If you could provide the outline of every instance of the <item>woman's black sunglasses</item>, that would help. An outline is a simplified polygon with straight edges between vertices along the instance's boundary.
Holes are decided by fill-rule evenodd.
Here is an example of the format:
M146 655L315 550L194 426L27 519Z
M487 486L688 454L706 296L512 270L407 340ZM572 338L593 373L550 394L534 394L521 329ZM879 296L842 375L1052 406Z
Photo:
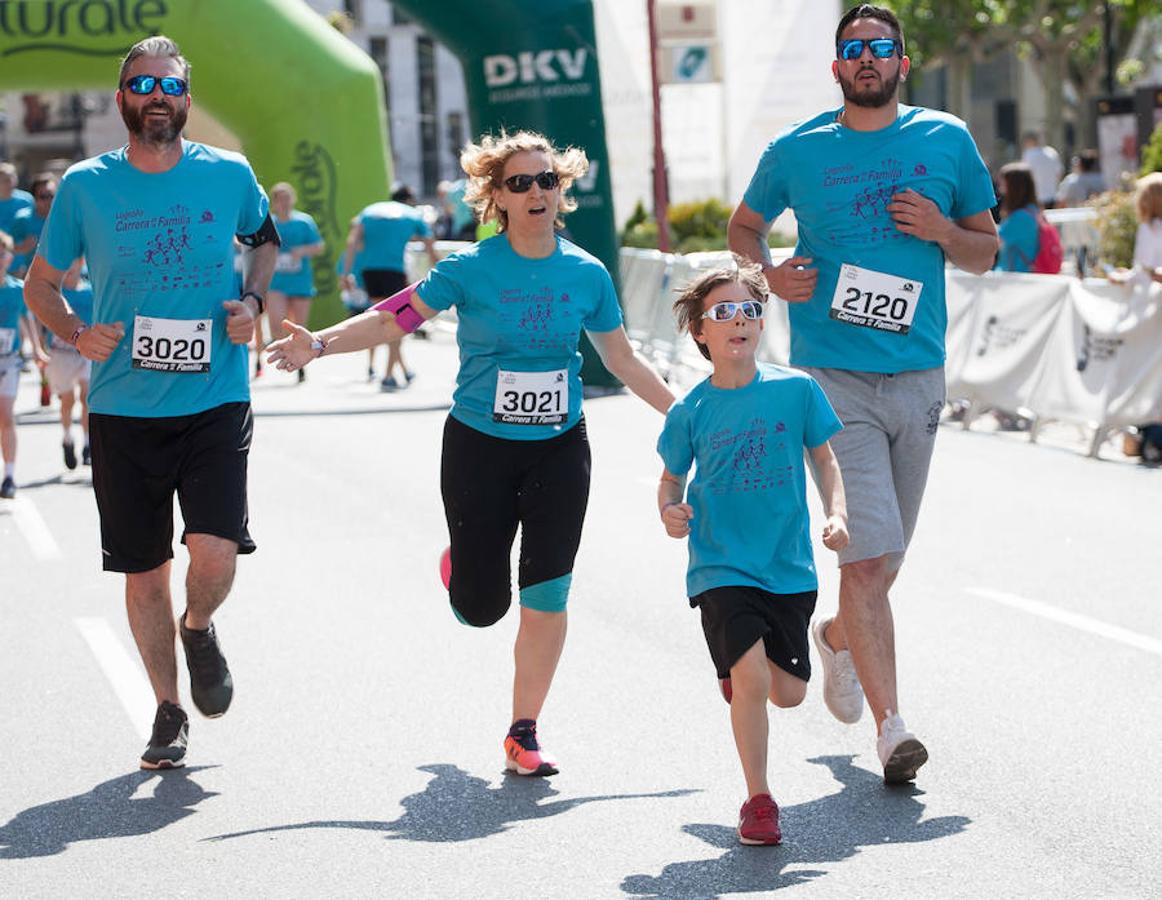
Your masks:
M552 171L544 171L535 175L523 174L517 174L504 179L504 184L512 193L524 193L529 191L534 181L541 189L546 191L555 189L560 183L559 175Z

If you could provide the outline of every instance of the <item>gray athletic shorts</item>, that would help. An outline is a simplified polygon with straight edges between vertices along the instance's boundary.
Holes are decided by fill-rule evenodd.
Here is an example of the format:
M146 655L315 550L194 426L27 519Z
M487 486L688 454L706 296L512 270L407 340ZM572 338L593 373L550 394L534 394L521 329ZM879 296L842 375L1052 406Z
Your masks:
M945 376L942 368L886 374L831 369L805 368L821 386L845 427L829 440L840 466L847 502L850 544L838 553L838 565L889 555L894 569L900 566L916 525L945 394Z

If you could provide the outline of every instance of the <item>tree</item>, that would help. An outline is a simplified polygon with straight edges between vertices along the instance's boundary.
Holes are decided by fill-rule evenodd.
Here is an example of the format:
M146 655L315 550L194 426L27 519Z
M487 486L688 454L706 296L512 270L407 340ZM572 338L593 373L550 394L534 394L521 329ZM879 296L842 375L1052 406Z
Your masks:
M1095 133L1093 97L1105 93L1104 80L1108 67L1118 70L1118 84L1124 83L1126 73L1141 69L1141 62L1128 58L1132 39L1144 17L1151 13L1156 4L1148 0L1110 0L1111 22L1111 39L1109 49L1113 59L1107 59L1107 49L1103 27L1093 29L1079 40L1068 60L1068 79L1079 100L1077 115L1079 140L1087 143Z
M971 105L971 76L973 64L984 63L999 49L1008 45L1013 36L1004 21L1004 9L989 0L901 0L894 5L907 41L907 52L917 70L932 70L942 67L946 68L949 82L948 97L948 111L967 120Z
M999 50L1012 46L1033 65L1045 93L1047 141L1056 146L1064 146L1065 84L1070 83L1081 99L1091 97L1097 90L1105 67L1105 49L1102 25L1105 3L1078 0L902 0L894 5L909 42L913 63L925 69L947 66L949 77L949 111L967 118L971 67L986 61ZM1108 0L1114 32L1115 66L1119 62L1140 19L1157 6L1157 0ZM1079 114L1083 134L1089 134L1091 109L1084 99Z

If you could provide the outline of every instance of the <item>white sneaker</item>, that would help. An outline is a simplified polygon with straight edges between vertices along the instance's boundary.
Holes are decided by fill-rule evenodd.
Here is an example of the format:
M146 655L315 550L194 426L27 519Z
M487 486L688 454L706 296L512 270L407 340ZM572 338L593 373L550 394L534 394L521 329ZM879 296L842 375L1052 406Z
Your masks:
M864 705L864 694L850 652L846 650L834 651L826 641L825 632L832 619L826 619L816 622L812 629L812 636L821 658L823 669L823 692L825 704L834 717L843 723L852 724L860 719Z
M889 710L877 741L877 751L884 770L884 783L895 784L905 783L914 780L917 771L928 759L927 750L914 734L908 731L902 718Z

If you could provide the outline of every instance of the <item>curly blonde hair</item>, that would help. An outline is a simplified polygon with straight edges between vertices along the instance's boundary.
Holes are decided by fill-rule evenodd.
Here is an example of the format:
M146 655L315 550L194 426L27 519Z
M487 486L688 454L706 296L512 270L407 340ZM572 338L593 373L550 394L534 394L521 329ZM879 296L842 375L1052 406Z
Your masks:
M558 209L560 214L553 224L558 228L564 227L560 216L576 210L578 203L566 193L574 182L588 171L589 163L583 150L571 146L559 152L545 136L533 132L519 131L510 135L502 130L498 136L484 135L478 144L468 144L461 153L460 164L468 178L463 202L474 208L479 222L498 221L497 233L503 233L508 227L507 213L498 207L492 192L503 187L503 174L505 166L511 157L522 152L540 152L550 156L552 170L559 176L561 197Z
M692 338L702 333L702 319L705 298L716 288L724 284L737 283L748 292L753 299L766 303L769 293L768 286L761 266L744 257L733 254L733 264L709 270L677 289L680 293L673 305L679 331L688 331ZM705 345L695 339L695 344L705 359L711 359L709 351Z
M1154 220L1162 218L1162 172L1154 172L1143 177L1137 181L1136 205L1138 216L1140 221L1148 224Z

